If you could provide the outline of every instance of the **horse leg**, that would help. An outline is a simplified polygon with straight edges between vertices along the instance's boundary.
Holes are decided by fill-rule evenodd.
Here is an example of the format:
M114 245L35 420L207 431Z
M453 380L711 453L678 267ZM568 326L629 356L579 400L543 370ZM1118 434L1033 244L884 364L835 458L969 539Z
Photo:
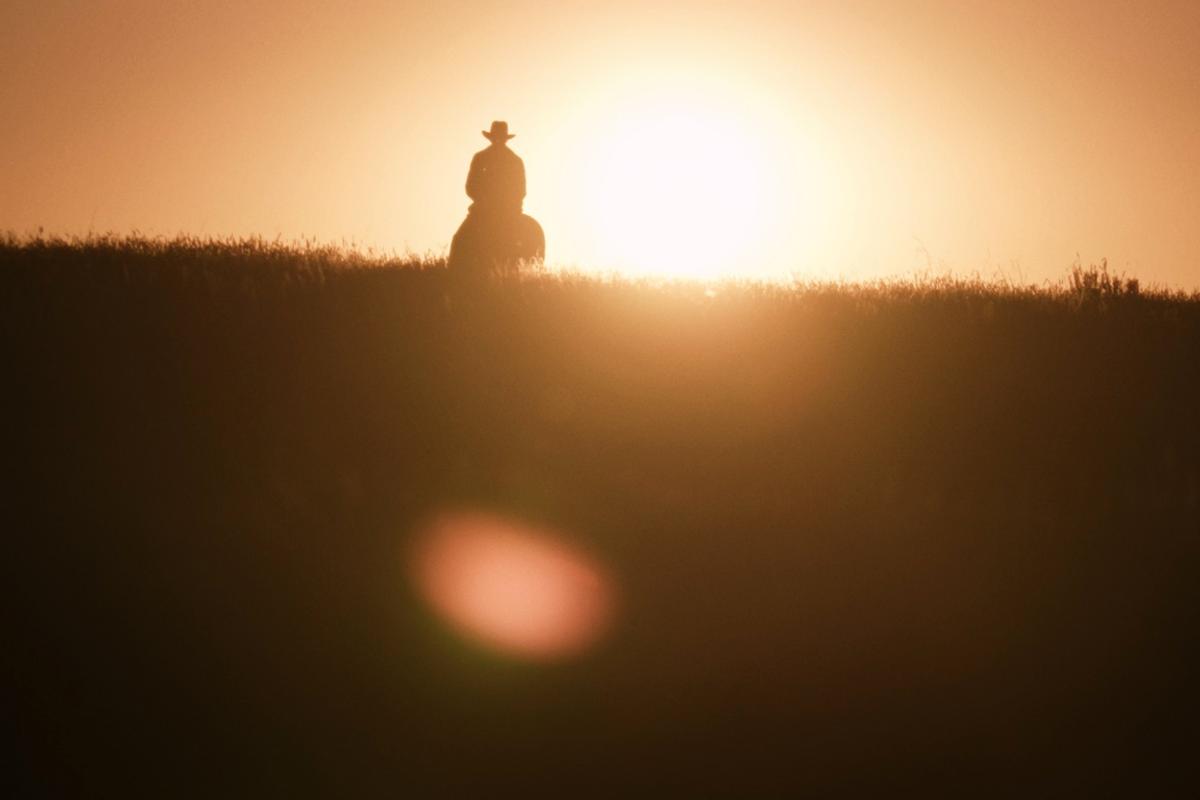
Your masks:
M468 215L453 236L446 266L453 272L465 275L477 272L480 260L480 231L478 221Z
M545 257L545 243L544 232L539 223L531 216L523 214L519 222L519 257L523 260L533 262L543 262Z

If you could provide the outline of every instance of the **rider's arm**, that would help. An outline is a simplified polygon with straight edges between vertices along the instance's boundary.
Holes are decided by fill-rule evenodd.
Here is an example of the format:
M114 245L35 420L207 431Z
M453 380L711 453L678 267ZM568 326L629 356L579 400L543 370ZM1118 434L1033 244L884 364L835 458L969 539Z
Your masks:
M473 200L477 200L479 174L480 171L478 167L479 154L476 154L472 159L465 187L466 194Z

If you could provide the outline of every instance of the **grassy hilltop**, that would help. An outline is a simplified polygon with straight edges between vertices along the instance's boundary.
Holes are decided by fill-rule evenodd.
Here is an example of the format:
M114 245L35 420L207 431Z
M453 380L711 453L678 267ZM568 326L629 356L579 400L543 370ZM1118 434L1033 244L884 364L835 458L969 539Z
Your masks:
M619 282L547 275L456 284L437 261L383 261L332 250L236 241L8 241L0 243L0 315L10 411L9 605L17 619L8 657L23 773L36 786L147 786L172 791L495 794L520 787L571 794L616 790L760 793L785 786L846 792L1050 789L1093 793L1116 786L1158 789L1185 777L1195 719L1196 611L1200 604L1200 296L1150 292L1098 270L1078 270L1057 288L946 281L789 287ZM612 634L584 659L545 667L517 662L465 645L432 617L408 584L402 555L414 525L432 511L484 509L559 528L599 556L615 575L621 603Z

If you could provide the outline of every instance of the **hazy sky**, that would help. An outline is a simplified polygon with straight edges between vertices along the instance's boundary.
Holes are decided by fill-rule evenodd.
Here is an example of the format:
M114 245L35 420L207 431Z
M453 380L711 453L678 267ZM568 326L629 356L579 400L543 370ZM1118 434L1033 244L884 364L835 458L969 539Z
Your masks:
M349 240L381 249L443 250L466 210L463 182L471 154L487 144L478 133L494 119L508 119L529 173L527 209L544 224L553 261L649 269L646 259L670 263L677 246L706 271L789 270L812 277L871 277L933 267L1038 280L1061 275L1076 257L1109 262L1152 283L1200 285L1200 2L1025 2L620 2L341 2L113 0L4 0L0 13L0 229L70 233L108 230Z

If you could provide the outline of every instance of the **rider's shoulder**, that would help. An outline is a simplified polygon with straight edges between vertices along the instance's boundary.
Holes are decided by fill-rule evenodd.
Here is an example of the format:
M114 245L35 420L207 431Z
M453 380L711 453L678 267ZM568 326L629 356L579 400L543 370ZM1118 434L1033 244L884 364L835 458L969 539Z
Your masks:
M516 153L506 146L497 146L493 145L485 148L477 152L471 161L496 161L503 160L512 163L524 164L522 160Z

